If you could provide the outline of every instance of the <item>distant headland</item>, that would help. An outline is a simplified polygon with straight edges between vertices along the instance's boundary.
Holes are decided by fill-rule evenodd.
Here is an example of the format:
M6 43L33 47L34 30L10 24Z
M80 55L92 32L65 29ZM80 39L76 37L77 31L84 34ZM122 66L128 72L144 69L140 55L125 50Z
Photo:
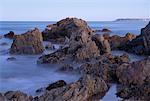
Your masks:
M116 19L115 21L150 21L150 18L118 18L120 19Z

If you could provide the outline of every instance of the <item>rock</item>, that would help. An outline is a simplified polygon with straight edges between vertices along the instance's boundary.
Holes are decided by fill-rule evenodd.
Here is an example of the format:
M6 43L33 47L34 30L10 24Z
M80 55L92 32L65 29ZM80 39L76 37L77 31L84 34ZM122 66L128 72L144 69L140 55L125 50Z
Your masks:
M145 54L149 54L150 56L150 21L149 23L146 27L141 29L141 36L143 36L144 45L145 49Z
M100 54L109 53L111 53L110 45L107 39L103 39L105 38L103 36L99 34L95 34L92 38L93 42L94 40L95 42L98 47L100 51Z
M127 42L126 44L121 47L121 49L127 51L127 52L131 52L139 55L150 55L150 40L149 42L150 38L150 21L149 23L146 27L141 29L141 34L135 38L131 41Z
M78 81L67 85L66 86L55 89L51 89L53 90L47 92L41 96L39 97L37 101L44 101L42 100L47 101L88 101L93 99L96 95L100 97L99 99L102 98L107 91L108 89L108 87L104 80L98 77L94 77L89 75L84 75L86 76L81 77Z
M8 38L13 39L15 35L13 31L11 31L3 36L6 38Z
M113 36L109 38L110 45L112 50L115 50L122 49L123 45L124 47L128 41L129 42L135 38L135 36L133 34L129 33L128 33L123 37L121 37L117 35L113 35Z
M57 70L60 71L73 71L74 68L72 68L74 67L69 64L65 64L59 69Z
M150 93L150 79L149 82L145 82L144 84L140 85L132 85L128 86L122 85L118 87L117 88L117 96L118 96L124 99L130 100L134 101L132 100L136 101L134 100L143 101L149 101L150 97L149 95Z
M131 63L124 63L117 68L116 73L116 74L118 78L120 83L126 85L132 85L130 84L136 85L140 85L144 83L147 78L150 78L150 57L147 58L143 60L139 61L138 61Z
M49 63L52 64L59 63L63 61L65 57L68 57L66 56L68 48L62 48L64 49L60 49L56 51L53 53L46 55L41 56L37 61L38 64L45 64Z
M2 94L0 92L0 101L7 101L6 97Z
M0 43L1 46L8 46L8 43L4 42L2 43Z
M58 80L60 81L57 81L54 83L48 85L50 86L46 87L46 90L50 91L50 90L54 89L65 86L68 84L63 80Z
M35 93L40 94L45 91L45 88L40 88L35 91L37 92Z
M102 32L110 32L112 31L106 28L104 28L103 27Z
M68 46L55 52L51 54L40 57L39 60L43 62L39 62L41 63L54 63L52 62L54 59L55 63L63 59L68 58L67 56L71 57L73 60L74 61L80 62L89 60L93 58L95 58L100 55L99 52L98 48L95 43L91 38L92 38L92 30L88 27L86 22L80 19L74 18L68 18L61 21L57 22L58 25L56 26L60 29L64 29L65 31L70 33L66 33L68 38L69 38ZM56 55L60 54L59 55L59 56ZM64 28L65 26L65 30Z
M44 47L47 49L51 50L55 50L55 46L51 43L49 43Z
M8 60L6 61L13 61L17 59L14 57L10 57L6 59Z
M55 24L51 25L48 25L46 29L42 32L43 38L44 40L48 41L52 41L61 43L65 41L65 37L66 37L70 38L71 34L77 32L75 31L81 29L81 28L86 30L86 29L91 31L92 30L88 27L86 22L80 19L74 18L67 18L65 19L64 19L60 21Z
M42 35L38 29L36 27L34 30L28 31L25 33L20 35L16 35L11 46L10 53L13 54L40 54L44 51L43 42Z
M30 96L26 96L28 95L19 91L9 91L5 93L4 96L5 96L7 100L5 101L32 101L33 98Z

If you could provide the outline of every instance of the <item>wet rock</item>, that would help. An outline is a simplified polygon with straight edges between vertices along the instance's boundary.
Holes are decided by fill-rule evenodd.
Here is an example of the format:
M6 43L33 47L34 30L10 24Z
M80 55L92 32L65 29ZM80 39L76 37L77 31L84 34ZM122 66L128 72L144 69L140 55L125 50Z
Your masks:
M4 42L2 43L0 43L1 46L8 46L8 43Z
M147 58L143 60L139 61L138 61L131 63L124 63L117 68L116 73L116 74L118 78L120 83L123 84L128 85L133 84L133 85L137 84L135 85L140 85L144 83L147 78L150 78L150 57Z
M33 98L30 96L29 96L26 94L19 91L9 91L5 93L4 96L5 96L7 100L5 101L32 101Z
M121 47L121 49L126 51L141 55L150 55L150 40L149 42L150 38L150 22L146 27L141 29L141 34L131 41L126 43L125 45Z
M47 49L51 50L55 50L55 46L51 43L49 43L44 47Z
M6 38L8 38L13 39L15 35L13 31L11 31L3 36Z
M43 93L45 90L45 88L40 88L36 90L36 93L39 94Z
M102 32L110 32L112 31L106 28L104 28L103 27Z
M6 61L13 61L17 59L14 57L10 57L6 59L8 60Z
M80 62L89 60L96 57L100 55L99 52L98 48L95 43L91 38L92 38L92 30L88 27L86 22L80 19L74 18L68 18L56 23L59 25L60 29L65 26L66 30L65 28L66 33L68 30L69 34L68 37L69 39L68 46L55 52L51 54L40 57L40 59L38 60L43 61L39 63L52 63L53 60L57 62L62 59L67 58L67 56L71 57L73 60L74 61ZM59 54L59 56L56 55ZM62 24L63 23L65 24ZM44 62L45 61L47 62Z
M44 101L42 100L49 101L87 101L93 99L94 96L99 95L100 98L98 99L102 98L107 91L108 89L108 87L104 80L98 77L94 77L89 75L84 75L86 76L81 77L78 81L67 85L66 86L55 89L50 90L52 91L47 92L38 98L38 101Z
M100 51L100 54L109 53L111 53L110 45L107 39L105 39L102 35L98 34L95 34L92 38L93 42L94 40L95 42L98 47Z
M13 54L40 54L44 51L43 42L42 36L40 32L36 27L34 30L27 31L26 33L20 35L16 35L11 46L10 53Z
M73 66L72 66L69 64L65 64L59 69L57 70L60 71L73 71L74 70Z
M50 90L54 89L65 86L68 84L63 80L58 80L60 81L57 81L54 83L48 85L50 86L46 87L46 90L50 91Z

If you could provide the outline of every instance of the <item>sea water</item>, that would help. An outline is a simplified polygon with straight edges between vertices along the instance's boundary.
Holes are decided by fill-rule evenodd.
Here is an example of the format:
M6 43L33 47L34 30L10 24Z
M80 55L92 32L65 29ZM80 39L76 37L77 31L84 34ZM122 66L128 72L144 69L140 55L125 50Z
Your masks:
M58 80L64 80L68 83L75 81L79 79L80 75L70 74L68 74L56 72L56 69L61 65L37 65L36 60L42 55L10 55L8 52L11 45L12 41L13 40L9 39L2 38L1 40L0 38L0 43L1 43L5 42L9 44L5 46L0 46L0 92L4 93L4 92L12 90L19 90L29 94L30 95L35 95L35 90L39 88L47 86L49 84ZM121 21L117 22L111 21L105 21L101 22L88 22L88 25L93 29L100 30L103 28L107 28L111 30L116 34L122 36L126 34L128 32L130 32L137 35L141 33L140 32L141 28L145 27L148 22L144 21L129 21L131 22L125 21ZM55 23L56 22L23 22L25 21L19 22L11 22L7 21L3 22L1 20L0 25L0 35L4 35L10 31L14 31L16 35L17 34L20 34L25 32L36 27L40 29L41 31L44 30L47 25ZM116 91L116 87L117 86L113 85L102 100L106 101L110 99L118 99L115 95ZM131 61L136 61L144 58L144 57L131 54L127 53L130 55ZM112 53L115 55L120 55L124 53L126 53L122 51L113 51ZM13 61L9 61L6 59L10 57L14 57L17 59ZM46 51L46 53L51 53L51 51Z

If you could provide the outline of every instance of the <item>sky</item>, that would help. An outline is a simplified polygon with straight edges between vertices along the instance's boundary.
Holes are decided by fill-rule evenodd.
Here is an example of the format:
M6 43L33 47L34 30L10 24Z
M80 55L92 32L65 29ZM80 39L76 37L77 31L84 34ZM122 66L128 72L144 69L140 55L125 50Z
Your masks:
M57 21L64 18L69 17L74 17L81 18L88 21L109 21L114 20L118 18L150 18L150 0L0 0L0 21Z

